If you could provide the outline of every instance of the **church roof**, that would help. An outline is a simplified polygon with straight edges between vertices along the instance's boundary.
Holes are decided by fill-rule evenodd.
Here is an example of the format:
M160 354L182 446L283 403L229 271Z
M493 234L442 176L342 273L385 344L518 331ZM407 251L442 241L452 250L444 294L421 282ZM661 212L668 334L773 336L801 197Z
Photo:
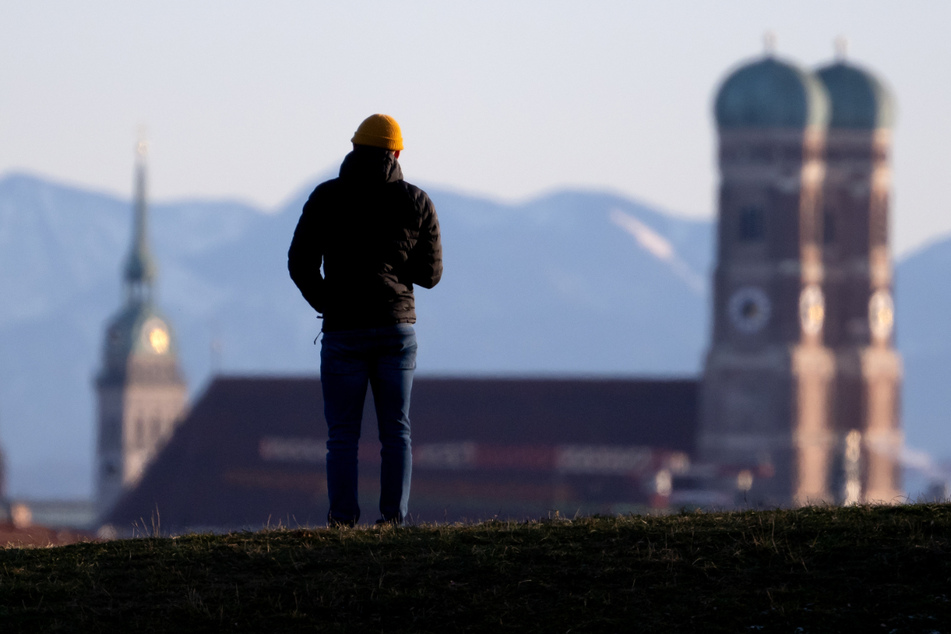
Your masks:
M894 101L890 92L881 81L868 71L844 61L839 61L816 70L816 74L823 83L830 97L832 106L832 114L829 127L839 129L867 129L890 128L894 125L895 111Z
M734 71L725 79L717 93L714 106L716 120L719 127L728 129L749 128L792 128L823 127L827 124L829 113L828 97L822 84L810 73L792 63L780 60L770 54L753 62L745 64Z
M488 505L501 505L506 496L521 495L509 508L527 510L526 503L551 491L554 477L565 478L560 490L583 505L586 486L624 483L627 498L640 495L632 478L659 468L664 459L693 452L698 395L697 380L432 378L421 377L414 380L412 418L414 458L412 513L430 519L462 519L444 507L469 508L460 497L482 495ZM164 531L259 529L269 521L322 525L326 515L324 465L326 431L319 379L305 378L216 377L135 488L123 496L105 520L121 532L136 523L147 525L157 512ZM379 460L371 401L368 397L360 456L362 480L366 476L372 491Z

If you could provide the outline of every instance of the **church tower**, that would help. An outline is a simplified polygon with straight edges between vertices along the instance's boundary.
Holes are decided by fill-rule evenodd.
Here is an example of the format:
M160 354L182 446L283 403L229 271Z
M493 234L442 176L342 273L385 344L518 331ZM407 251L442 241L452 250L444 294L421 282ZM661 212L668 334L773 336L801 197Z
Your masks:
M824 288L827 308L826 342L834 351L836 362L834 410L836 444L835 477L838 502L896 502L901 496L899 454L902 443L899 415L901 361L893 346L894 305L892 298L892 267L889 250L889 193L891 182L889 159L894 111L893 99L884 85L869 72L845 61L844 42L840 42L839 61L819 69L816 73L831 97L831 115L827 139L823 221Z
M105 514L123 493L136 484L147 466L170 437L186 406L186 388L177 361L174 337L167 320L159 312L154 304L155 263L148 245L148 215L146 189L146 143L140 140L137 148L132 245L124 265L125 304L108 323L103 350L102 366L96 381L98 401L98 424L96 459L96 505L99 516Z
M824 340L825 303L821 223L825 141L830 108L826 89L814 75L769 53L739 68L726 77L715 98L715 116L718 129L720 177L716 266L714 275L712 343L708 353L702 383L698 451L700 460L743 475L737 481L749 503L784 506L834 501L828 466L837 447L830 412L836 358Z

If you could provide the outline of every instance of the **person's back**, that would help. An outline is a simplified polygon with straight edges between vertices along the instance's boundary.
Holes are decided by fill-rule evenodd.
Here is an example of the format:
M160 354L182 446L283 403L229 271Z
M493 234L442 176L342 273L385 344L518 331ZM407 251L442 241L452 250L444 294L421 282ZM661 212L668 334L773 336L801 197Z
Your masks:
M414 284L430 288L438 282L441 272L441 254L437 221L431 202L423 191L403 181L399 164L391 151L367 146L356 146L342 164L339 178L324 183L317 188L304 208L302 220L315 225L305 230L323 239L318 248L322 251L325 284L323 305L324 331L415 322Z
M339 177L317 186L305 205L288 254L288 271L307 301L324 318L321 357L321 380L328 431L327 470L331 525L353 525L361 516L357 496L357 452L366 386L372 386L381 442L381 521L401 523L407 513L411 468L409 403L416 353L414 284L430 289L442 278L440 232L435 209L425 192L403 181L398 159L402 146L402 133L393 118L375 114L364 121L353 138L354 149L344 160Z

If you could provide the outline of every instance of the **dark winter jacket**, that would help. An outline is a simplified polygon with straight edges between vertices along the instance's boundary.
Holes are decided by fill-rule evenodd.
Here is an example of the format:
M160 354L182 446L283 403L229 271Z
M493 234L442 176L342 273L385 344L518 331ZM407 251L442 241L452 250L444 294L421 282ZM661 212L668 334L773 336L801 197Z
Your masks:
M288 267L291 277L309 304L324 317L324 331L377 327L416 321L413 284L431 289L441 279L442 261L439 224L433 204L425 192L403 180L399 164L392 153L375 148L357 146L343 161L339 177L320 184L305 204L288 253Z

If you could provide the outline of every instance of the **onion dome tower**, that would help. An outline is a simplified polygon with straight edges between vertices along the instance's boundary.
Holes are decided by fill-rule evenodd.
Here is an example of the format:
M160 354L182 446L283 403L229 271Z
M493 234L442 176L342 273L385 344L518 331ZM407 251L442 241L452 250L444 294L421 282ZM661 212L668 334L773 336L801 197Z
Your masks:
M834 357L823 341L824 312L822 247L819 232L824 169L823 152L830 111L827 91L814 75L791 63L774 57L768 46L767 54L732 71L723 82L716 95L714 108L719 140L720 173L717 246L713 290L712 340L702 378L698 451L700 461L719 466L725 485L740 491L748 503L785 506L833 500L830 473L834 438L831 432L830 407Z
M107 512L123 492L136 484L147 466L170 437L186 406L186 387L179 368L173 331L154 303L154 286L157 269L148 245L146 182L146 143L140 140L137 149L134 213L132 244L123 269L125 304L107 324L101 369L96 380L98 403L98 427L96 451L96 503L99 516Z
M889 159L895 107L891 94L873 74L846 61L843 41L839 41L838 60L816 71L831 98L831 116L827 139L825 188L823 198L823 253L827 315L826 342L835 351L836 363L834 416L837 441L836 495L840 502L896 502L902 495L898 457L902 443L899 413L901 361L893 345L894 305L892 298L892 265L889 249L889 193L891 182Z

